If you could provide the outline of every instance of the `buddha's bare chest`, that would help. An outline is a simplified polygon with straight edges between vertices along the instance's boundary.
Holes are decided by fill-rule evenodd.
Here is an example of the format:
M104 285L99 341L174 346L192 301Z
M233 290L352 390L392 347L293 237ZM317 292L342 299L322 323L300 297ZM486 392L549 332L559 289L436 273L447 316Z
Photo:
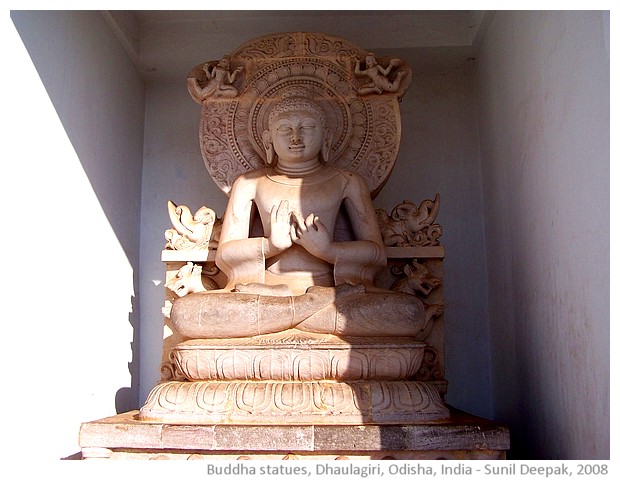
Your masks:
M305 218L311 213L323 218L324 222L334 220L337 214L343 199L345 186L343 177L335 176L327 180L317 183L304 184L303 181L287 183L278 182L269 178L261 179L261 185L254 200L263 219L269 218L272 207L279 207L281 200L287 200L290 211L296 212Z

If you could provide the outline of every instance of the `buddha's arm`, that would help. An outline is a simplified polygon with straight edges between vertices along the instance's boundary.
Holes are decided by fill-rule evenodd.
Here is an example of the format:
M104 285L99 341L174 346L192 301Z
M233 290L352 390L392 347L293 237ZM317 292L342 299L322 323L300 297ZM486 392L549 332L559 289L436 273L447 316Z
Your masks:
M249 229L254 191L250 183L239 177L233 185L227 207L223 218L221 234L216 256L216 265L227 275L229 282L228 288L232 288L236 283L261 282L264 278L264 258L262 242L262 238L249 238Z
M348 183L345 193L344 204L350 220L356 240L347 242L333 242L337 253L337 258L334 264L334 274L337 284L346 281L353 284L357 277L367 284L372 283L378 269L387 263L386 255L373 204L366 185L361 177L353 175Z

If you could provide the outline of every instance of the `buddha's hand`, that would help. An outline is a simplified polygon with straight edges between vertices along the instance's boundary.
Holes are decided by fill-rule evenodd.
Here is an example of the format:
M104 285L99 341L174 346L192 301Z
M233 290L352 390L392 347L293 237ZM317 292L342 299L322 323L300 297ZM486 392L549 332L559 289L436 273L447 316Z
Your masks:
M291 247L293 242L290 235L291 223L291 215L288 200L282 200L278 206L273 206L270 213L270 233L268 239L270 246L277 251L283 251Z
M304 220L299 214L293 211L292 216L293 221L290 227L290 236L293 242L302 246L311 254L316 257L331 263L335 263L334 252L332 246L332 239L326 227L320 220L318 216L311 214Z

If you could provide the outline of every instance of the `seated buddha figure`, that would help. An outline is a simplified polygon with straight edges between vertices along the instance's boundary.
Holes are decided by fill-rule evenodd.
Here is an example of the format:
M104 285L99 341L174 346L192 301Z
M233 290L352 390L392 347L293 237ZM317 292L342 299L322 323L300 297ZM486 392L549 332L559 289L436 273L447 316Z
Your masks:
M386 255L370 194L365 182L357 173L328 163L329 133L325 127L324 112L307 90L293 88L274 102L268 117L268 128L262 135L268 166L242 174L233 184L223 222L215 263L227 275L228 284L222 289L192 293L176 300L171 312L172 323L183 336L196 339L245 337L282 332L290 329L343 336L415 336L425 325L424 304L413 295L381 289L373 286L373 279L378 270L386 264ZM353 240L334 241L337 217L341 209L345 210L352 230ZM261 236L250 236L257 212L262 228Z

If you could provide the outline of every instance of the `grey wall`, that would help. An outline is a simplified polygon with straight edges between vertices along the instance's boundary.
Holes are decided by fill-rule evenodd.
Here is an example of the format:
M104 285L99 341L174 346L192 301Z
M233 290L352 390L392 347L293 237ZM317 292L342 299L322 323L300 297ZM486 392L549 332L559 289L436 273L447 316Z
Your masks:
M474 65L464 57L448 62L429 62L412 51L399 52L414 67L414 79L411 87L401 104L403 132L399 156L392 174L385 187L375 200L375 205L388 211L406 198L417 203L440 192L441 206L438 221L443 227L443 234L440 240L446 251L444 266L445 320L446 376L449 382L447 401L453 406L481 416L493 417L490 393L490 372L486 266L482 212L482 189L477 129L475 86L473 81Z
M10 379L11 404L2 408L9 422L15 421L18 427L9 437L16 456L27 455L32 459L32 448L37 448L37 457L55 459L79 452L78 434L81 423L138 407L138 304L136 297L138 276L144 103L144 89L142 80L99 12L29 12L11 12L11 18L23 43L14 31L9 41L6 76L13 84L9 118L10 132L5 142L14 151L4 156L2 202L6 209L4 237L11 243L2 247L2 266L11 278L2 291L10 292L12 309L5 319L9 350L2 353L9 361L4 379Z
M496 417L511 424L515 455L530 458L609 458L609 356L610 352L609 265L609 12L499 12L491 25L478 56L479 73L477 77L489 284L489 302L494 408Z

